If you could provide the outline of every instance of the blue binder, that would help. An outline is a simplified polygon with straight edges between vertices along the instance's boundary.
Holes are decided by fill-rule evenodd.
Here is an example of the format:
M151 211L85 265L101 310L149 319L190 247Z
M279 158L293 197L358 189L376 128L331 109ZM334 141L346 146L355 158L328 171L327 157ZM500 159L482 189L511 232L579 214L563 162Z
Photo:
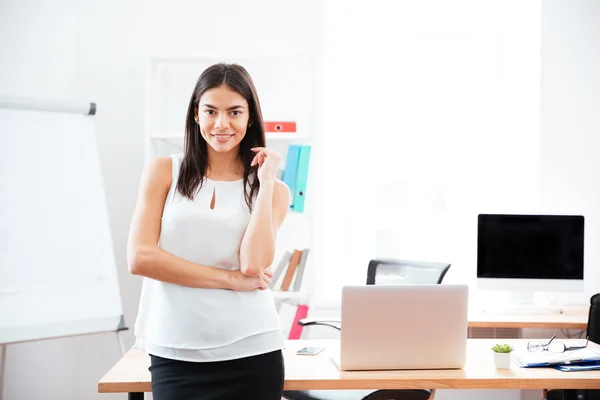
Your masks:
M293 192L293 200L292 209L297 212L303 212L305 203L308 174L311 146L307 145L302 145L299 150L298 163L296 173L296 178L295 187Z
M596 361L594 362L590 362L572 365L558 365L554 366L555 369L566 372L581 371L596 370L600 370L600 361Z
M300 145L289 145L287 154L286 159L286 163L282 177L282 181L287 185L290 190L292 195L290 207L293 207L294 203L294 196L296 184L297 176L298 161L300 152Z

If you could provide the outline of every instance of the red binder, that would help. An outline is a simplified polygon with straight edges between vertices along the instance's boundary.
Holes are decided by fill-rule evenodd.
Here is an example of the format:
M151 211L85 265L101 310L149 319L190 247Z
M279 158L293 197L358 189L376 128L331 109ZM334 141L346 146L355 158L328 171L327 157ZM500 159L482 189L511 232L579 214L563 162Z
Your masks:
M269 121L264 123L265 132L277 132L296 133L296 122L290 121Z
M308 313L308 306L303 304L298 305L295 317L289 334L288 339L293 340L297 340L301 338L303 327L297 323L302 319L307 317Z

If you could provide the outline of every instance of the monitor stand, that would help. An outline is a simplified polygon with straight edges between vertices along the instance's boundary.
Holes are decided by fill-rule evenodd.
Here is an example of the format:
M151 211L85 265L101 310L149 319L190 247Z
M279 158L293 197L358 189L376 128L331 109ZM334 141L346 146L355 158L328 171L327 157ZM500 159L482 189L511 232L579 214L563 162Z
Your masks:
M515 315L515 314L536 315L561 314L561 307L547 304L540 304L535 302L535 295L533 292L517 291L511 291L509 301L501 304L492 304L484 306L483 311L490 314Z

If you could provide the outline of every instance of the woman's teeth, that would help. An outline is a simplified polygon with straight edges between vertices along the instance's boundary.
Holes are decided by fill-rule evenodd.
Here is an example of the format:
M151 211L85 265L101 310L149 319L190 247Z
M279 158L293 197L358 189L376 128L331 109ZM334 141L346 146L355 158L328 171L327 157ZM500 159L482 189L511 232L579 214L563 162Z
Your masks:
M212 135L217 143L225 143L229 141L233 136L232 134L227 135L219 134L215 134L217 135Z

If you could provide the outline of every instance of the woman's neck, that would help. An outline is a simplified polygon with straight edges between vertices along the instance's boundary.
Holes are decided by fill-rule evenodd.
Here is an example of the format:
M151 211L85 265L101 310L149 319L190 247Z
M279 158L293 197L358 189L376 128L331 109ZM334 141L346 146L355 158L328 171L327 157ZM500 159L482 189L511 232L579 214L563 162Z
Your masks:
M237 179L243 176L244 169L239 157L238 148L232 150L228 152L217 152L213 149L209 147L208 152L208 163L207 176L214 180L230 180Z

